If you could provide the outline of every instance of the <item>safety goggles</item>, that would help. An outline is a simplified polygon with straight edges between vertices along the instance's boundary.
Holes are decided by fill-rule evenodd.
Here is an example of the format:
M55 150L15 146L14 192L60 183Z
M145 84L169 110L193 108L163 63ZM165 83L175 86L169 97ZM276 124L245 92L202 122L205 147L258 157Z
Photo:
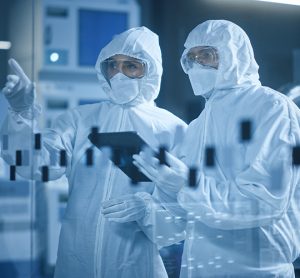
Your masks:
M122 57L117 57L120 55L115 55L103 61L100 65L101 71L104 76L108 81L119 72L124 74L126 76L133 79L139 79L145 76L146 68L146 64L144 61L134 58L128 56L122 55Z
M181 63L185 72L188 72L195 64L197 65L201 65L202 67L218 69L219 62L219 58L217 49L213 47L207 46L198 46L200 47L195 47L191 48L188 52L183 55L181 59Z

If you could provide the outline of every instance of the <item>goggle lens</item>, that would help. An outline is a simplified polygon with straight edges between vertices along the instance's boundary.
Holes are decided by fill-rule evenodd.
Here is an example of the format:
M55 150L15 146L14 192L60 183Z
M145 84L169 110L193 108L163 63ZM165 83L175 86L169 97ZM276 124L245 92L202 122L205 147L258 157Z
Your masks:
M192 48L183 56L182 61L183 67L184 65L184 70L187 72L192 68L194 64L200 65L203 67L218 69L219 62L219 58L218 54L217 49L216 49L212 47L195 47L193 48Z
M115 59L111 57L105 60L101 63L101 71L104 76L107 80L109 80L118 73L120 72L127 76L128 77L133 79L137 78L139 79L145 76L146 67L146 63L144 61L137 59L134 58L126 60L124 59Z

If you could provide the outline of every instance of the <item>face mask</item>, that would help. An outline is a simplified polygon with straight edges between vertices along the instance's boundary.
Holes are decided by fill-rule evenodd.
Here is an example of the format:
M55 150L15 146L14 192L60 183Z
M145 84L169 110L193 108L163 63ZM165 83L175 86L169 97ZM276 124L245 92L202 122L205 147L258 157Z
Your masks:
M111 88L110 95L111 98L115 103L120 104L125 104L130 102L136 98L139 93L139 80L137 79L132 79L127 77L123 74L122 73L118 73L110 79Z
M202 67L193 66L188 72L189 79L193 90L195 95L205 95L207 94L214 89L216 81L217 74L217 70L212 68L200 68Z

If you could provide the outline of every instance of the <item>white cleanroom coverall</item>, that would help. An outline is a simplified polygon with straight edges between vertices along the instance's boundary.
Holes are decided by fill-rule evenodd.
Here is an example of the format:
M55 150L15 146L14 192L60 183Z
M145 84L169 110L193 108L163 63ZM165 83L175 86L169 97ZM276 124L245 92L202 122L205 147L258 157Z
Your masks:
M181 277L295 277L292 263L300 254L300 197L299 168L292 165L292 148L300 142L300 111L288 98L273 90L260 84L257 66L249 39L243 30L231 22L220 20L212 20L199 25L191 31L185 43L185 48L190 49L196 46L211 46L217 49L219 56L219 66L217 70L216 82L204 109L198 118L189 125L182 150L183 161L188 165L197 165L199 169L199 177L196 189L185 186L178 194L178 201L190 216L187 228L187 235L181 272ZM240 141L241 123L244 119L252 122L252 137L250 141ZM214 167L205 167L205 147L215 147Z
M155 163L149 163L140 156L135 156L136 163L149 178L159 182L160 187L170 188L169 194L178 192L177 201L187 212L186 236L181 269L181 277L237 277L249 278L256 277L275 277L290 278L294 277L293 261L300 255L300 198L299 167L292 162L293 147L300 145L300 111L293 102L282 94L262 85L259 80L258 68L248 36L242 29L233 23L223 20L211 20L199 25L191 31L185 43L185 49L181 61L184 71L188 74L194 93L205 97L207 101L204 109L197 119L190 123L180 150L179 159L173 158L170 167L155 167ZM191 187L187 185L187 177L184 170L186 166L198 168L198 172L195 186ZM208 57L202 53L213 54Z
M15 164L15 150L32 150L32 166L17 166L18 172L27 177L41 180L41 171L40 166L49 166L49 179L54 180L66 174L69 182L69 197L65 215L63 220L59 243L57 263L55 273L55 278L116 278L167 277L157 246L151 242L136 222L122 223L111 222L104 218L101 212L101 203L106 200L138 192L140 198L151 199L151 195L154 189L153 183L148 182L132 185L130 179L107 159L108 155L93 147L94 156L92 167L86 165L86 150L93 146L88 138L92 127L98 127L100 132L136 131L151 147L156 148L165 143L172 150L180 139L176 131L178 127L185 128L185 123L167 111L154 106L154 101L159 93L162 70L161 55L157 35L144 27L131 29L115 37L100 53L96 67L100 83L109 100L95 104L78 107L59 117L51 128L45 130L42 134L42 150L33 150L32 133L40 132L36 126L39 115L39 110L36 105L29 111L20 111L10 110L7 118L3 124L1 134L8 136L8 148L2 151L2 156L9 164ZM145 61L147 70L144 77L137 80L139 88L137 95L133 98L131 92L122 91L124 95L130 95L130 99L126 103L126 97L122 96L122 104L119 104L115 93L112 98L112 90L99 68L100 62L116 54L121 54L140 59ZM65 150L67 155L68 167L61 167L59 163L60 150Z

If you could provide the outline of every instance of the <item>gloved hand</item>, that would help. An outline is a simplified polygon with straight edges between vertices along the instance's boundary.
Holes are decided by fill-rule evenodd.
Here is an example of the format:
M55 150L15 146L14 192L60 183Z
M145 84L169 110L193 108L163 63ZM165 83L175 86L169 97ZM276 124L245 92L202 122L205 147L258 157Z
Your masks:
M140 155L133 155L134 163L139 169L143 173L150 179L159 187L166 192L171 191L176 193L179 192L182 187L188 183L188 176L189 170L187 166L180 160L174 156L167 152L165 152L166 156L166 162L170 165L160 164L158 159L153 156L149 157L146 156L145 152L140 152Z
M7 81L4 88L2 90L3 93L10 105L12 109L16 112L21 112L29 109L32 105L34 101L35 96L34 91L34 86L23 70L17 62L13 59L9 59L8 63L11 69L14 74L7 76Z
M142 197L146 194L147 195L151 198L150 194L143 192L139 192L134 194L125 195L119 198L114 199L102 202L102 213L105 218L109 218L109 220L122 223L134 221L138 220L144 217L146 210L146 203Z

